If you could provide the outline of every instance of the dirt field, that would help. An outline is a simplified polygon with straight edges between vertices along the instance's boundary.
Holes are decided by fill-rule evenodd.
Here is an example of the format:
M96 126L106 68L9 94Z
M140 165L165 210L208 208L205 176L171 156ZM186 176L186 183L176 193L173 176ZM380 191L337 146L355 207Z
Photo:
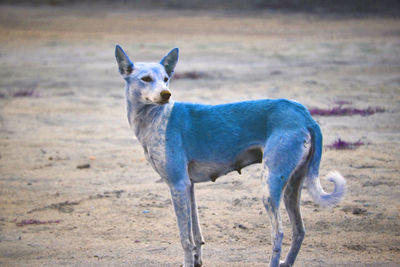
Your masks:
M315 117L323 130L326 145L332 144L337 138L351 142L360 141L365 144L353 150L336 150L325 147L321 167L321 176L332 170L339 170L348 180L348 192L342 204L331 209L323 209L314 205L306 191L302 197L302 210L307 232L296 266L400 266L400 20L391 18L344 18L270 13L244 14L184 11L144 11L78 6L65 8L47 7L31 8L0 6L0 266L179 266L183 259L176 223L167 188L145 160L142 149L130 130L126 119L123 82L118 72L114 56L115 43L121 44L134 61L157 61L173 47L180 47L180 59L175 74L196 73L201 77L176 79L170 84L174 100L213 104L261 98L288 98L297 100L310 108L333 108L338 101L348 101L344 104L355 108L381 107L384 112L368 116ZM242 175L231 173L215 182L196 185L201 225L206 243L204 247L204 266L267 266L270 253L270 224L261 202L260 164L242 170ZM285 232L284 255L290 244L291 230L286 212L282 210ZM322 180L327 189L331 189L330 184Z

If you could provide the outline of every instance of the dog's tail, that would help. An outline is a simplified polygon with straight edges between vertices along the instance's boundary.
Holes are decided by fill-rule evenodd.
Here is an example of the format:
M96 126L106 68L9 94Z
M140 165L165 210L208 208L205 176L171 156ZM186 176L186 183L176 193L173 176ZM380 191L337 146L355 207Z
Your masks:
M311 137L312 148L311 151L312 155L309 163L307 175L306 180L306 186L309 193L315 202L321 206L332 206L336 205L340 202L343 197L346 190L346 181L342 175L338 171L329 172L326 178L329 181L334 183L334 189L332 193L325 192L321 185L320 180L318 176L319 171L319 167L322 154L322 135L319 126L315 123L309 129Z

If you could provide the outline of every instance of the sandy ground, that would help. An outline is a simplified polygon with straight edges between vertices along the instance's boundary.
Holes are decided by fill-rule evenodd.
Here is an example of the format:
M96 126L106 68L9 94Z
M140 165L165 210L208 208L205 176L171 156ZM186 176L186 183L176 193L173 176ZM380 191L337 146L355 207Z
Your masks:
M323 131L326 145L331 144L339 137L347 141L360 141L366 144L354 150L333 150L325 147L321 168L322 176L332 170L339 170L348 180L348 192L340 206L325 210L313 204L307 193L302 195L302 210L307 232L296 266L400 266L400 20L391 18L345 18L264 13L246 14L199 13L191 11L143 11L81 6L69 8L41 7L29 8L0 6L0 266L179 266L182 262L182 252L168 190L144 158L142 149L130 130L126 118L123 84L114 59L114 45L119 42L134 61L157 61L173 47L178 46L181 52L176 73L197 72L204 74L200 79L175 79L170 85L175 101L190 101L212 104L261 98L290 98L301 102L308 107L331 108L338 101L349 101L354 108L381 107L385 112L369 116L316 117ZM232 173L213 182L196 185L201 224L206 244L204 248L204 266L267 266L270 253L270 225L260 199L261 191L260 164L243 169L242 174ZM286 212L282 210L285 230L284 249L285 254L290 244L290 226ZM16 225L29 218L48 223L20 226ZM31 96L17 97L24 92ZM323 181L328 190L331 184ZM76 168L88 164L90 168Z

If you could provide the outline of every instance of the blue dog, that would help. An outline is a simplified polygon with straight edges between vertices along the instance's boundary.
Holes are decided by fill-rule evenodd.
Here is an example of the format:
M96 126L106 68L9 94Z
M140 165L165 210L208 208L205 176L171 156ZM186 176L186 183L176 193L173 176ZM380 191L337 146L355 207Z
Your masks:
M127 116L131 127L142 145L147 159L155 170L169 186L176 215L184 254L184 267L202 266L202 247L204 243L200 228L194 192L194 183L214 181L219 177L233 171L240 172L242 168L255 163L262 163L264 169L268 168L263 175L263 203L270 217L272 228L272 250L270 266L292 266L300 249L305 233L304 227L300 211L301 188L305 179L307 188L314 201L323 206L330 206L338 204L345 192L345 179L337 172L328 173L328 180L335 184L334 191L330 194L326 193L321 186L318 176L320 161L322 153L322 135L319 127L305 107L299 103L283 99L249 101L212 106L188 103L174 102L170 100L171 95L168 86L178 59L178 48L173 49L158 63L133 63L118 44L115 53L120 72L126 83ZM284 262L280 262L283 231L279 209L282 196L293 227L292 244Z

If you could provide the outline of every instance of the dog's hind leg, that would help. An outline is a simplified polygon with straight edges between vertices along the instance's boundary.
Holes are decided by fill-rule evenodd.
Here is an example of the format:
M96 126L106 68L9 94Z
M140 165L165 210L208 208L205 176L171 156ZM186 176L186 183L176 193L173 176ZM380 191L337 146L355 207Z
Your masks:
M192 224L191 197L191 183L188 178L180 180L177 184L170 185L172 200L177 219L181 242L184 252L184 267L194 267L194 252L195 246L193 241Z
M279 208L281 193L274 194L271 190L272 188L266 183L264 187L269 189L264 190L266 191L263 196L263 202L267 212L270 218L271 224L272 253L270 259L270 267L275 267L279 266L279 260L280 258L283 235L283 231ZM282 191L283 189L275 187L276 189Z
M263 194L263 202L271 221L272 254L270 260L270 267L278 267L280 263L280 259L282 247L283 230L280 213L280 202L287 183L297 166L299 165L304 154L304 144L307 139L307 135L306 131L278 131L271 134L266 145L264 152L264 168L268 168L268 178L264 179Z
M280 267L288 267L293 266L298 253L305 235L305 230L302 218L300 209L301 193L302 185L306 174L308 161L304 161L305 164L303 164L297 168L289 180L285 190L284 197L285 206L289 216L292 226L292 241L290 249L288 253L284 262L280 264Z
M194 266L196 267L200 267L202 264L202 245L204 245L204 240L201 231L198 216L197 205L195 197L194 188L194 184L192 183L190 190L191 197L191 201L192 223L192 227L195 246L194 261Z

